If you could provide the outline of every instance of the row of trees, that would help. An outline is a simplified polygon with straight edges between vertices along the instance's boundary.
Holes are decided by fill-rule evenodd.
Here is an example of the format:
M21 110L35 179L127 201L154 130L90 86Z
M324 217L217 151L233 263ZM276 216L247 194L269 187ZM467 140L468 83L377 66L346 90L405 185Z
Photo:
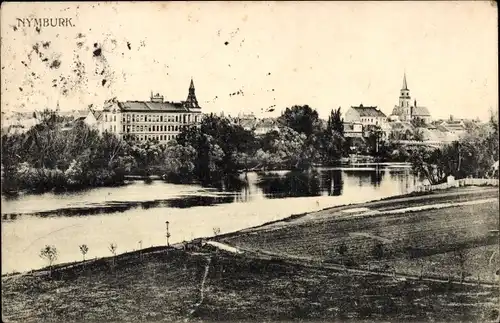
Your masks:
M49 274L52 275L52 267L55 261L58 259L59 253L56 247L52 245L47 245L41 249L39 254L40 258L45 259L49 266ZM87 253L88 253L89 249L86 244L83 244L78 247L81 253L84 261ZM117 245L111 242L108 248L113 255L116 256L117 249ZM112 258L113 264L114 266L114 258Z
M15 192L24 189L41 192L54 189L66 190L79 188L122 184L126 174L149 175L163 175L171 181L198 181L210 183L241 170L256 168L273 168L306 169L314 163L330 163L345 155L346 141L344 137L340 109L334 110L326 124L322 123L316 111L306 105L288 108L279 119L279 131L272 131L260 137L225 118L212 115L205 116L200 126L187 129L166 145L161 145L156 141L149 141L145 143L132 143L124 141L109 133L105 133L101 136L97 131L89 128L82 122L76 123L69 129L65 129L58 115L53 111L46 110L42 114L42 122L23 134L2 134L2 188L4 192Z
M481 177L486 175L487 170L498 157L498 122L493 116L488 127L470 129L467 137L441 149L424 149L409 151L394 144L390 137L386 139L380 127L374 126L368 129L366 138L345 138L340 108L332 110L326 123L320 119L316 110L306 105L287 108L278 119L279 129L258 136L225 118L210 114L202 120L201 126L183 130L176 139L163 146L154 140L143 143L126 142L109 133L101 135L81 122L66 131L55 112L46 110L42 115L42 122L25 133L2 136L2 192L23 190L44 191L55 189L67 190L108 185L118 185L124 182L125 175L161 175L173 182L189 182L196 181L211 185L242 170L258 169L307 169L316 164L329 165L348 155L355 145L358 153L373 156L382 161L411 161L415 171L429 179L430 183L438 183L451 174L458 178L471 175Z
M499 135L498 114L492 113L489 123L482 127L477 127L468 129L467 134L457 141L438 149L422 148L414 150L409 156L410 161L414 172L419 175L425 178L432 184L437 184L445 182L447 176L451 175L457 178L464 178L468 177L483 178L487 177L498 176L498 172L495 174L492 167L499 158Z
M45 191L55 189L68 189L92 186L112 185L122 182L125 174L129 173L135 161L127 152L128 145L111 134L105 133L101 136L96 130L89 129L84 123L76 123L70 130L65 130L56 113L52 111L45 111L42 115L42 122L23 134L2 134L2 188L3 192L17 191L21 189L26 189L34 191Z

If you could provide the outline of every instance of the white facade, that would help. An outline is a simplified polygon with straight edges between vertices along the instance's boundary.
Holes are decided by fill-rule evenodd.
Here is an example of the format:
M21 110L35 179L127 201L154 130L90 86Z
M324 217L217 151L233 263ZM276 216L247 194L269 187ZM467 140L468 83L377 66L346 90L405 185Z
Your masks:
M388 122L387 116L375 107L364 107L361 105L358 107L351 107L346 113L344 119L345 123L351 123L355 124L356 123L361 124L364 126L372 125L377 126L381 126Z

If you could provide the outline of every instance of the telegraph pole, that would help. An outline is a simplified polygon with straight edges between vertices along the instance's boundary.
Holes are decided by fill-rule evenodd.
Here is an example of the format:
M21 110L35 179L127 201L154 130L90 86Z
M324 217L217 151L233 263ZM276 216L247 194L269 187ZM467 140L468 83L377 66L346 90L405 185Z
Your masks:
M164 222L166 223L166 242L167 246L170 246L169 241L170 236L169 229L169 221Z

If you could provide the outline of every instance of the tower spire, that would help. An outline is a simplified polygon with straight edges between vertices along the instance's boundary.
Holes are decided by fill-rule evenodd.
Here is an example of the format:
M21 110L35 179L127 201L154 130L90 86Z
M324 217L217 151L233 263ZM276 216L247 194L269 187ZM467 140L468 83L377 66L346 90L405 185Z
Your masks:
M188 98L187 96L186 103L188 108L199 108L198 102L195 93L195 88L193 79L191 76L191 80L188 93Z
M404 90L408 90L406 78L406 73L404 73L403 84L402 89Z

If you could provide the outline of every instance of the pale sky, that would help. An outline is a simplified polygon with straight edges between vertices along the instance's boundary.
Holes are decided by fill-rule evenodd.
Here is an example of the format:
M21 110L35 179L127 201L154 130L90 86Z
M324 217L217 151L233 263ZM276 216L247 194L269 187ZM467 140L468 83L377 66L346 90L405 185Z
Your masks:
M116 97L120 100L149 100L150 91L159 92L172 101L186 100L190 78L194 78L197 97L203 111L235 115L241 111L276 117L286 107L297 104L309 104L325 118L332 108L342 107L344 114L350 105L376 105L388 115L397 102L405 71L411 96L419 105L426 106L434 118L461 117L486 119L490 109L498 109L497 8L489 2L423 2L269 2L75 3L1 3L1 107L3 111L11 109L41 109L47 106L54 107L59 99L61 109L85 109L90 103L99 108L105 99ZM45 18L70 18L75 27L42 27L39 32L33 27L20 27L16 18ZM101 57L93 57L94 43L103 50ZM274 104L277 108L274 113L260 113ZM38 42L40 56L32 50ZM61 62L57 68L49 66L54 62Z

